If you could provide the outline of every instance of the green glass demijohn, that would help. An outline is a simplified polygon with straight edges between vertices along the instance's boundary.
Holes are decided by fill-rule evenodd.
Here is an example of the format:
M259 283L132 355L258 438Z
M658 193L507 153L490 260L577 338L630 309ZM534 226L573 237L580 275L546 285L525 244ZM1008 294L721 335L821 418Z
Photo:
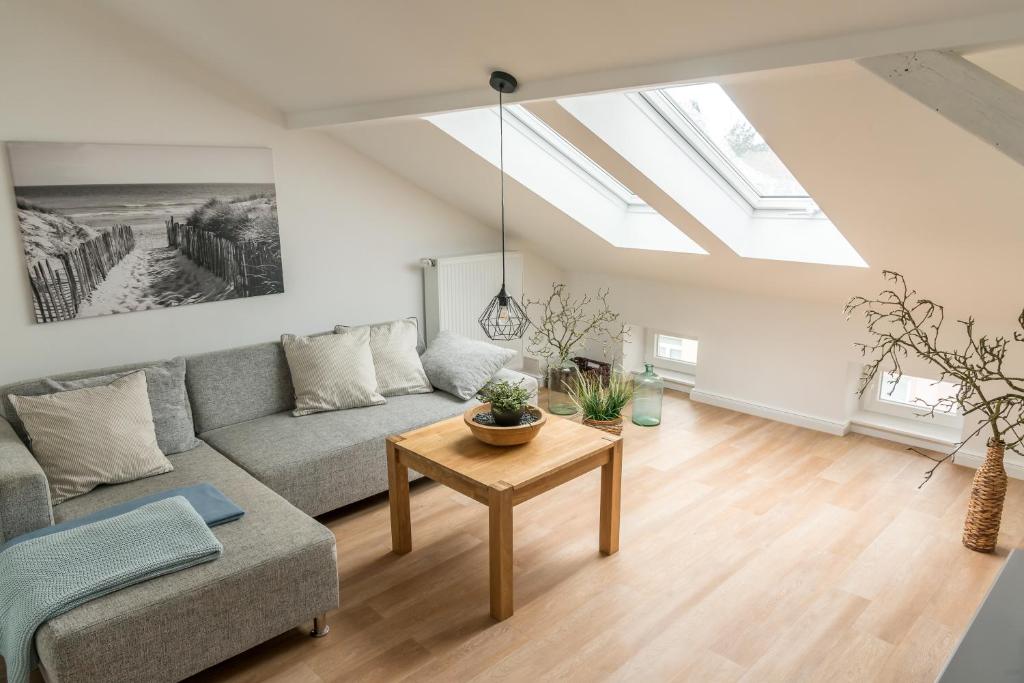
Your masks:
M661 419L664 385L663 379L654 372L653 365L648 363L643 373L634 373L634 394L632 410L632 423L641 426L655 426L660 424Z
M548 369L548 411L554 414L566 416L575 414L578 410L568 394L579 373L577 366L571 360L563 360L559 362L551 364Z

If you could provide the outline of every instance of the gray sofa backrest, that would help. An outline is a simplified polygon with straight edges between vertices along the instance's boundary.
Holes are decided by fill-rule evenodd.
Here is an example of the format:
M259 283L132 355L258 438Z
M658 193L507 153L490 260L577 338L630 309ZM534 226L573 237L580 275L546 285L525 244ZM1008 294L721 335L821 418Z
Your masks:
M186 357L186 383L191 403L196 430L200 434L218 428L262 417L294 408L294 396L291 379L282 345L278 341L242 347L238 347Z
M293 409L295 404L293 388L287 362L280 341L213 351L186 357L186 384L194 423L198 435L222 427ZM10 384L0 387L0 415L13 425L20 438L27 443L27 436L8 397L9 394L32 395L50 393L42 378ZM47 377L57 380L68 380L134 370L155 364L151 361L107 368L79 371ZM333 330L313 334L332 334Z
M28 438L22 423L9 399L10 394L29 396L47 394L53 391L45 383L45 378L38 378L0 386L0 415L10 423L24 443L28 444ZM46 376L48 378L60 381L79 379L101 375L113 374L132 371L152 365L154 361L137 363L90 370L85 370Z

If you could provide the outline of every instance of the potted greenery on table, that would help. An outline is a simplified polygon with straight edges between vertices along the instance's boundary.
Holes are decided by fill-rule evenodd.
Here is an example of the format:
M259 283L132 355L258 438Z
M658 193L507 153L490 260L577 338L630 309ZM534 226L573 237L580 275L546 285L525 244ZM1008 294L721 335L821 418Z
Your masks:
M583 423L617 435L621 434L623 421L621 413L632 398L634 386L631 379L622 373L613 372L606 383L596 373L581 373L568 389L570 399L583 416Z
M491 380L477 393L477 399L485 403L489 403L494 422L498 426L515 426L520 424L526 409L530 396L530 392L522 386L522 381L513 384L504 380Z
M489 381L478 393L476 397L484 403L468 409L464 414L464 421L475 438L489 445L505 447L522 445L535 438L548 419L539 408L528 404L531 393L518 382L513 384L503 380Z

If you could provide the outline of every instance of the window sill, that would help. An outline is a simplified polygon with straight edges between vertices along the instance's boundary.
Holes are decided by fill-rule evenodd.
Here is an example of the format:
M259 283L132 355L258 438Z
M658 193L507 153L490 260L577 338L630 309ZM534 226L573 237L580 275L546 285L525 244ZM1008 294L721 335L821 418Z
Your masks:
M695 385L695 375L676 371L655 366L656 373L664 380L666 387L687 393L691 391Z
M887 439L910 445L939 450L947 450L959 443L962 433L960 428L931 424L925 420L899 417L867 411L857 411L851 419L851 431Z

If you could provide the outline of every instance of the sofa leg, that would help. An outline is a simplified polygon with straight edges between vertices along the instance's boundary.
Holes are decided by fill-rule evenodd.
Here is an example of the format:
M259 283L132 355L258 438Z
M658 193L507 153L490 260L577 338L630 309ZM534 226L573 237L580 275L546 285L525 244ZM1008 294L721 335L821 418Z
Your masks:
M330 629L326 619L326 613L314 616L314 621L313 628L309 635L316 638L324 637L329 633Z

